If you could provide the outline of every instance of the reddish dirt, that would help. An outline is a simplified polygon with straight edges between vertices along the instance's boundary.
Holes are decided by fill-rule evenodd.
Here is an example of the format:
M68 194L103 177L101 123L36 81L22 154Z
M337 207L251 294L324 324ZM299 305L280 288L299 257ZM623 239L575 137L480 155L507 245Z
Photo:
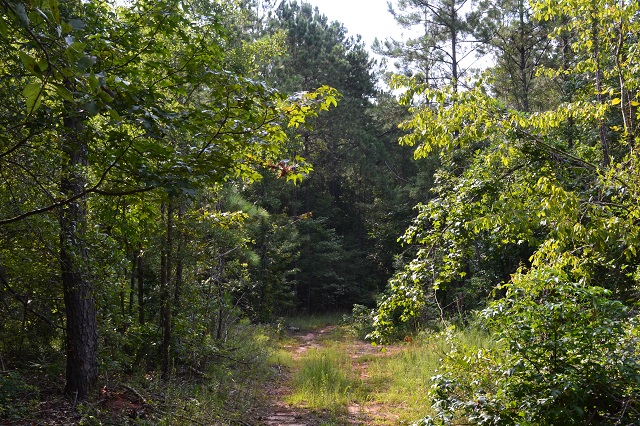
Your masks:
M368 403L364 405L353 403L348 407L348 415L335 423L335 417L332 423L327 423L330 418L328 413L310 411L300 407L292 407L284 401L292 391L289 383L292 373L285 368L279 368L277 381L266 390L268 403L259 416L257 426L319 426L327 424L335 425L354 426L374 425L379 423L375 419L382 419L393 423L394 419L386 411L384 406L374 403ZM353 362L354 369L359 369L361 378L365 380L369 377L367 371L369 363L356 360L365 355L377 357L389 356L402 350L402 346L377 347L365 342L354 340L348 344L347 351ZM332 332L336 327L331 325L316 331L292 334L296 342L285 347L292 355L294 359L299 360L308 350L322 348L323 335Z

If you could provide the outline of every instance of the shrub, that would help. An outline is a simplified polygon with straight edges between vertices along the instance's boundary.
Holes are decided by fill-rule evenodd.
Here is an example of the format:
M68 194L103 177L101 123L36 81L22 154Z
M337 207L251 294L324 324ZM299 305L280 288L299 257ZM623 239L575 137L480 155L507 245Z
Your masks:
M26 406L35 399L36 389L32 386L27 384L17 372L0 372L0 419L19 419L24 413Z
M537 425L640 424L640 374L639 329L637 321L622 303L611 298L611 293L603 288L569 281L565 275L553 270L538 269L527 274L517 273L510 283L504 286L505 297L492 303L482 312L486 322L503 344L490 352L459 347L454 344L444 363L441 374L435 377L431 392L437 416L421 420L421 424L456 424L459 420L480 425Z
M373 325L375 314L375 310L367 307L363 305L355 304L352 311L352 315L349 317L345 315L345 322L349 323L356 337L362 339L366 339L369 334L374 331Z

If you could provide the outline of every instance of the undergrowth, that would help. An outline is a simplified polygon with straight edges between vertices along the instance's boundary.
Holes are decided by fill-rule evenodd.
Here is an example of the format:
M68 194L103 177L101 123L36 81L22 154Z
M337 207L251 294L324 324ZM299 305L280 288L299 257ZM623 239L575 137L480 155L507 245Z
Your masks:
M100 392L94 399L80 405L57 393L33 391L37 377L21 376L16 373L4 375L0 383L4 395L0 395L1 419L48 425L76 424L86 425L167 425L204 424L211 425L256 424L256 419L263 411L269 392L264 392L275 379L274 372L283 370L291 372L291 392L286 401L293 406L318 413L326 424L342 425L350 424L355 408L364 424L387 425L407 424L433 414L429 397L432 380L445 360L451 356L451 334L455 335L456 347L485 347L493 343L486 332L473 329L458 330L450 329L443 333L425 332L409 337L401 344L382 346L368 346L354 335L337 315L299 319L288 319L287 323L300 328L294 336L323 329L316 336L311 347L298 356L291 349L300 347L292 339L281 336L272 328L239 324L229 333L226 341L207 340L205 346L190 349L189 358L175 359L170 380L161 380L159 372L142 367L131 372L112 371L101 377Z
M377 346L368 346L357 336L362 334L352 326L335 326L328 332L325 326L329 324L345 324L342 318L321 318L301 319L291 322L310 330L323 328L323 332L315 337L314 344L320 347L310 347L297 358L290 350L297 345L294 338L281 340L283 346L273 353L271 360L274 364L285 366L292 372L291 386L292 390L286 402L297 407L330 414L336 424L347 424L348 407L359 409L366 424L385 425L409 424L432 413L429 391L432 385L432 378L438 374L438 369L451 350L451 333L455 334L457 342L474 347L488 346L493 344L487 332L474 328L458 329L451 328L444 332L427 331L406 337L405 341L391 345Z
M348 407L359 409L367 424L385 425L409 424L432 413L429 391L433 384L432 378L438 374L438 369L451 352L451 333L455 334L457 342L473 347L486 347L494 344L487 332L476 328L457 329L451 328L443 332L427 331L406 337L405 341L393 345L367 346L348 326L337 326L330 332L324 332L313 341L321 347L309 349L298 358L291 354L292 340L285 340L286 347L281 348L272 355L272 361L288 367L293 373L291 384L294 390L286 401L294 406L332 414L335 424L351 424L347 418Z
M220 425L254 424L254 414L264 403L264 389L267 381L273 378L273 369L269 359L275 346L276 338L271 328L238 324L230 332L226 341L212 340L197 349L198 353L188 353L189 357L175 360L169 380L162 380L159 372L141 367L131 372L113 371L101 374L98 393L88 401L80 404L62 395L62 389L53 387L56 377L47 378L47 383L43 382L44 375L13 372L0 375L0 425L9 420L13 424L70 425L177 425L193 424ZM39 388L46 390L39 393L34 390ZM58 384L63 381L58 377Z
M293 379L294 391L289 398L290 403L313 409L323 409L338 414L346 412L347 407L350 402L362 400L366 396L359 378L352 369L351 360L348 355L336 348L324 348L322 349L312 349L300 360L298 369Z
M371 402L383 406L388 417L387 421L375 424L408 424L431 413L431 401L429 391L432 385L432 378L437 375L439 368L450 352L451 346L446 333L424 332L409 338L404 348L387 356L370 358L368 368L368 381L371 391L369 398ZM458 340L468 344L483 346L492 345L491 340L486 332L471 328L455 331Z

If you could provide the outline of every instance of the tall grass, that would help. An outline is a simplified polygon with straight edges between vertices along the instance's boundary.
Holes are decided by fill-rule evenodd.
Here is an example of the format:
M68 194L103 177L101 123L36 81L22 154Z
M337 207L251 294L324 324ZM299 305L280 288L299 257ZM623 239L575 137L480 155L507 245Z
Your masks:
M113 395L98 404L86 405L80 424L106 424L110 425L133 424L145 426L158 425L174 426L183 425L220 425L255 424L253 413L264 405L264 392L273 378L273 369L270 358L277 341L274 333L270 328L240 323L232 326L227 341L206 340L198 348L189 348L192 360L199 360L201 364L175 363L170 380L161 380L158 372L141 369L128 377L117 377L121 382L127 384L128 388L119 387L114 379ZM143 397L146 402L141 408L131 409L129 405L123 403L123 397L137 401L132 392L126 389L134 389L137 397Z
M370 399L374 403L383 407L387 420L381 419L375 424L396 424L406 422L412 422L431 414L431 401L429 395L429 390L431 386L431 378L438 373L438 368L451 349L451 338L455 339L463 347L486 347L494 344L486 332L473 328L440 333L422 334L416 337L402 350L387 357L376 357L369 361L368 370L369 378L368 382L371 389Z
M322 409L338 414L346 412L349 403L361 400L365 397L360 379L353 370L350 357L338 348L332 346L331 348L313 349L307 352L299 361L299 367L293 378L294 391L289 398L289 402L295 405L302 405L308 408L318 410Z
M272 355L271 362L289 367L292 374L292 391L286 400L291 405L329 414L336 424L350 424L348 406L359 407L362 421L366 417L366 424L385 425L410 424L432 413L429 393L432 383L431 378L438 373L438 369L455 345L457 351L475 348L486 348L495 344L487 333L476 328L456 329L452 328L440 333L430 332L421 333L401 345L392 345L363 351L362 342L355 339L346 326L338 326L314 341L322 347L309 349L299 357L292 356L290 349L293 345L288 341ZM340 323L327 317L317 317L287 323L308 330Z

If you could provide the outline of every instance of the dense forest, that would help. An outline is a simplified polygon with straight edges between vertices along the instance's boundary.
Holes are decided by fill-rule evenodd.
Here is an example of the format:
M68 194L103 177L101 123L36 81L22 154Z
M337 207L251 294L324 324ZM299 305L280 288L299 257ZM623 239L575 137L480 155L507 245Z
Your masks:
M535 425L640 424L640 159L636 150L640 100L640 3L623 0L394 0L388 10L412 38L377 40L370 48L309 4L292 0L138 0L122 1L0 0L0 421L30 425L39 404L61 397L72 407L65 423L103 424L95 401L115 382L140 384L125 387L140 397L142 386L162 386L167 407L171 392L208 392L231 405L252 397L234 394L234 383L243 381L267 349L261 342L285 326L287 317L332 312L349 313L352 327L376 345L427 332L446 336L450 345L429 391L432 404L418 424ZM153 418L119 420L104 424L174 424L157 412ZM460 334L472 328L485 334L484 344L461 343ZM211 417L203 423L234 424L229 414ZM173 396L186 407L191 396Z

